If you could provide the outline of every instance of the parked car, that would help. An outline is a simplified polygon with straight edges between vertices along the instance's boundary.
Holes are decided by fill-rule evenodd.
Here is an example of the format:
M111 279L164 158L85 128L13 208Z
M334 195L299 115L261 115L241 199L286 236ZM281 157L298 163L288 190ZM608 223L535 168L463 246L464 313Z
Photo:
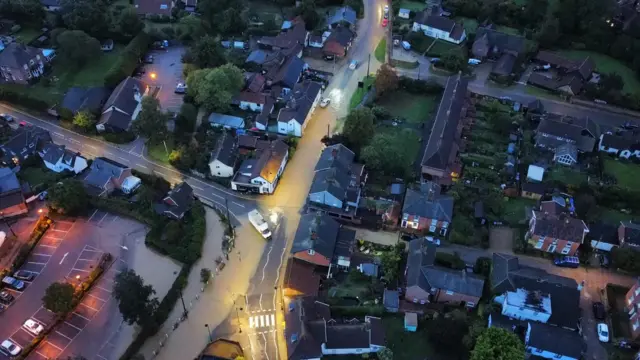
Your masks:
M178 83L174 91L177 94L185 94L187 89L187 85L182 83Z
M351 70L355 70L358 66L358 61L356 60L352 60L349 65L349 69Z
M604 304L600 302L596 302L592 305L594 316L595 318L599 320L604 320L606 316L606 313Z
M384 18L382 21L382 26L385 27L388 25L388 19Z
M471 65L477 65L481 64L481 60L472 58L468 60L468 64Z
M37 336L44 330L44 326L41 324L32 319L29 319L24 322L23 327L24 329L33 334Z
M435 64L440 62L442 60L439 58L432 58L431 60L430 58L430 63Z
M15 121L15 118L13 116L6 114L2 113L1 115L0 113L0 119L5 121L6 122L11 122Z
M621 126L623 129L630 130L637 129L639 126L640 125L627 121Z
M602 342L609 342L609 332L607 324L603 323L598 323L597 326L598 339Z
M7 305L11 304L14 298L13 295L6 291L0 291L0 303Z
M1 349L4 353L8 355L15 356L19 355L22 350L22 348L12 341L8 339L3 341L0 345L0 351Z
M405 41L403 41L402 44L403 49L408 51L409 50L411 49L411 44L409 42Z
M25 270L17 270L19 271L15 272L13 277L19 280L30 281L31 281L35 278L35 274L33 272Z
M320 107L322 108L326 108L330 103L330 98L322 98L320 102Z
M27 122L25 121L20 121L19 124L20 127L25 127L29 126Z
M144 60L144 63L148 64L152 64L154 61L154 56L152 55L147 55L146 57L145 55L143 62Z
M579 263L579 258L574 256L565 256L554 259L554 264L557 266L561 267L578 268L580 264Z
M435 238L430 236L427 236L425 237L427 241L436 245L436 246L440 246L441 242L440 239Z
M2 283L16 290L23 290L25 285L23 281L21 281L9 276L5 276L2 281Z

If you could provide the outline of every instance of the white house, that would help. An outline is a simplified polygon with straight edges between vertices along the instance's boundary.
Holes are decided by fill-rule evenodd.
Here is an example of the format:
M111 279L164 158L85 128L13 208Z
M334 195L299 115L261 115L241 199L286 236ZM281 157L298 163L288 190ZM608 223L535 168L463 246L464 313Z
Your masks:
M426 35L434 38L439 39L456 44L462 43L466 38L466 33L463 26L448 18L435 15L429 15L429 10L425 9L417 14L413 24L412 30L415 32L421 31Z
M288 160L288 145L279 140L269 142L261 142L261 145L255 149L255 156L244 160L231 180L231 187L233 191L250 192L261 194L271 194L275 191L280 177L284 170Z
M262 112L263 108L267 101L267 97L265 94L248 91L241 91L234 99L234 103L237 103L240 108L244 110L249 110L255 112Z
M96 127L99 132L105 131L120 132L129 130L132 121L136 119L141 110L141 102L144 96L148 95L150 88L139 80L132 77L128 77L119 84L114 90L103 107L101 117Z
M237 158L237 147L235 138L230 133L225 133L221 139L219 139L216 149L211 153L209 165L211 175L215 177L228 178L233 176L235 163Z
M549 294L534 291L530 291L523 289L517 289L514 291L508 291L504 296L503 294L504 299L502 303L502 315L512 318L522 320L530 320L547 323L552 314L551 305L551 299Z
M640 158L640 138L629 135L624 135L602 134L599 141L599 150L610 154L614 154L622 158L628 159L632 157Z
M292 135L298 137L302 137L304 131L314 111L320 100L322 91L322 86L319 82L305 81L301 83L296 84L284 108L280 109L277 119L278 121L278 133L285 135Z
M68 150L62 145L56 145L52 143L48 143L43 148L40 155L46 167L51 170L58 173L66 170L78 174L88 167L87 160L78 154Z

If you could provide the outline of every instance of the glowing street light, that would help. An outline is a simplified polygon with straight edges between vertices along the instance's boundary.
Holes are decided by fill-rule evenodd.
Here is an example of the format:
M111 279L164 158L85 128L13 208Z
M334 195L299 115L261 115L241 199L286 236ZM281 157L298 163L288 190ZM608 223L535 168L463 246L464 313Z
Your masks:
M150 74L151 78L155 80L157 76L158 75L154 72L153 72Z
M40 214L44 213L43 212L43 209L39 209L38 212Z

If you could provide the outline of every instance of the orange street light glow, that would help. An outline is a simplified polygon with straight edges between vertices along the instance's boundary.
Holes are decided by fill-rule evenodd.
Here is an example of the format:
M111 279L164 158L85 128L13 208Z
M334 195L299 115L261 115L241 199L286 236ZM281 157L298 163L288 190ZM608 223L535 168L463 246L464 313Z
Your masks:
M155 79L156 77L156 73L151 73L150 75L152 79Z

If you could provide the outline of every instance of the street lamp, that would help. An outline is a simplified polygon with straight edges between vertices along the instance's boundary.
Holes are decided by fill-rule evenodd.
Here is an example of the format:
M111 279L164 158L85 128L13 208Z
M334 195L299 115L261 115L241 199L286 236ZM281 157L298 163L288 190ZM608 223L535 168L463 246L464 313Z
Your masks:
M158 75L154 72L153 71L150 75L151 78L155 80L157 76Z
M209 338L209 339L210 344L213 340L212 341L212 336L211 331L208 324L204 324L205 328L207 328L207 330Z

